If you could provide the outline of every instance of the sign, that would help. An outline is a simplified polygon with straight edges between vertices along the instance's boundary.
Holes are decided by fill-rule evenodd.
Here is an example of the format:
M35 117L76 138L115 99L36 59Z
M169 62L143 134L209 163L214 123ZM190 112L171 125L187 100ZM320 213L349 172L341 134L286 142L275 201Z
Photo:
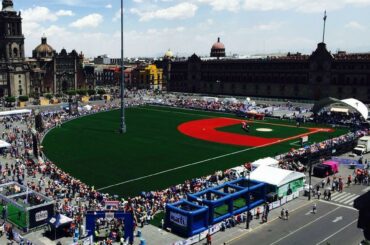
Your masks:
M170 221L178 225L185 227L187 227L187 217L178 213L175 213L171 211L170 214Z
M48 222L47 221L51 219L53 215L54 208L54 204L50 204L45 206L32 209L31 208L28 212L29 218L29 229L30 229L44 225Z
M112 212L106 212L105 214L105 218L109 221L113 220L114 218L114 213Z
M308 142L308 136L307 135L302 137L301 138L301 143L303 144Z
M41 220L46 220L48 217L48 211L46 210L42 210L44 211L40 211L35 214L35 218L36 222L43 221Z

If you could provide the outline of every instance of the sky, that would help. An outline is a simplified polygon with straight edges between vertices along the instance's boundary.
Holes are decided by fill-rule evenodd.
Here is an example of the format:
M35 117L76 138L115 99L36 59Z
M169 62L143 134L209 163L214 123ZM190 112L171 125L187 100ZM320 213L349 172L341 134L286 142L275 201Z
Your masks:
M297 52L310 54L322 40L324 10L327 10L326 41L329 50L334 53L341 49L350 52L370 52L370 0L124 0L124 57L160 57L169 49L177 56L189 56L194 53L203 56L209 55L212 44L220 37L226 48L227 55L235 54L246 55ZM120 0L13 0L15 10L21 11L23 19L23 31L25 38L26 55L31 56L33 50L40 42L43 35L47 36L49 44L59 52L63 48L85 53L85 57L93 57L104 54L114 57L120 57Z

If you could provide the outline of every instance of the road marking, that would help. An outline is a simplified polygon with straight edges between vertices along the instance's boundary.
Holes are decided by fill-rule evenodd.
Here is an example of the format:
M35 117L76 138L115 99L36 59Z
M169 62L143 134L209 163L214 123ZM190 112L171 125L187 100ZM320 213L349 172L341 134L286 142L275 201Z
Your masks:
M331 201L322 200L320 199L319 201L324 203L331 204L336 206L345 208L350 209L355 211L359 211L358 210L352 207L350 207L354 204L351 205L350 203L351 206L343 205L342 205L338 203L330 202Z
M366 192L370 191L370 186L362 190L362 192Z
M357 197L357 195L355 194L350 194L350 195L344 198L340 199L341 200L337 202L340 202L345 204L347 201Z
M344 204L348 204L352 202L358 197L360 196L355 194L354 195L354 196L348 200L347 199L344 203L343 201Z
M311 214L312 214L312 210L308 211L305 215L307 216Z
M297 229L282 237L276 241L270 244L271 245L276 244L286 238L292 235L308 226L325 217L339 209L341 208L339 207L338 207L334 209L322 216L321 216L318 218Z
M350 226L354 223L357 222L357 219L354 220L350 223L340 229L331 235L327 237L323 240L316 244L317 245L321 244L327 240L334 236L345 229Z
M244 236L248 235L250 232L250 231L254 231L259 228L265 226L262 224L268 224L274 221L279 219L280 218L279 216L273 219L272 219L265 223L263 223L255 228L251 230L234 238L224 243L225 244L229 244L235 241L240 239ZM302 205L296 208L291 211L290 210L290 214L312 203L312 201L308 201L310 202L305 203Z
M340 202L338 201L340 200L347 197L348 196L352 194L350 193L342 192L344 193L342 193L338 195L333 198L332 197L332 201Z
M343 218L344 217L340 216L338 217L337 217L331 222L336 223L339 221L343 220Z

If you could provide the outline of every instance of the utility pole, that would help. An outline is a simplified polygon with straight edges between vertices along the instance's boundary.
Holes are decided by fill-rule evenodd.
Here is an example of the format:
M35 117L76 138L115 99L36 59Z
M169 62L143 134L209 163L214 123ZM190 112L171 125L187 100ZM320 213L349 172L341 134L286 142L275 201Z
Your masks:
M247 185L248 190L247 203L247 214L246 225L246 229L249 229L249 225L250 219L249 221L250 216L249 218L250 200L250 173L247 169L246 171L248 171L247 174L247 182L248 180Z
M123 12L123 0L121 0L121 72L120 91L121 109L120 114L121 118L120 125L120 133L122 134L126 133L125 114L124 94L124 89L125 91L124 84L124 47L123 28L123 23L124 19Z

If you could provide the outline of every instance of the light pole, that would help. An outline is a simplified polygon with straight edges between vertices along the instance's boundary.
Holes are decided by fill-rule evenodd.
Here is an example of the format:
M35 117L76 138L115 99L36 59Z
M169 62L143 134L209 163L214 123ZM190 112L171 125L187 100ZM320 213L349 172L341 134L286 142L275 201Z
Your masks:
M311 152L310 152L308 157L309 171L309 187L308 198L309 202L311 199L311 185L312 169L312 163L310 157Z
M247 182L248 180L247 185L248 190L247 203L247 214L246 225L246 229L249 229L249 214L250 210L249 212L250 204L250 173L247 169L248 173L247 171Z
M122 134L126 133L125 115L124 100L124 58L123 41L124 43L123 34L123 0L121 0L121 78L120 85L121 93L120 97L121 103L121 110L120 133Z

